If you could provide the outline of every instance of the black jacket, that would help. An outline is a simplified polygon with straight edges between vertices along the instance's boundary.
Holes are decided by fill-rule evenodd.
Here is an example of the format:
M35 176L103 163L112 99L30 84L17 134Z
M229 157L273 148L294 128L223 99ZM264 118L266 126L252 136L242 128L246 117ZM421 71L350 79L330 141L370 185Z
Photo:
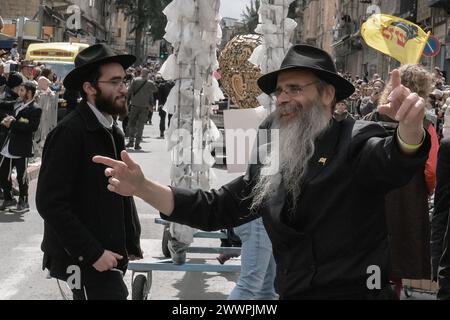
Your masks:
M377 124L349 119L340 122L334 121L329 129L317 139L315 153L308 164L308 168L302 183L302 193L294 216L289 219L286 213L287 198L281 179L274 194L257 214L249 211L251 201L249 197L260 169L260 165L250 165L247 174L225 185L221 189L208 192L174 188L175 209L170 217L160 215L165 219L207 230L226 228L242 224L261 215L272 244L277 267L275 287L281 299L331 299L335 298L350 299L379 298L380 291L367 289L367 282L373 273L373 266L379 267L381 288L387 287L389 276L389 246L384 211L384 197L388 191L407 183L414 173L426 160L430 146L429 135L416 155L406 156L402 154L395 139L386 136L385 130Z
M434 210L431 221L431 253L433 272L433 277L438 279L440 288L438 294L438 299L450 299L450 233L449 217L450 203L450 138L441 140L438 156L436 188L434 202Z
M12 122L7 134L6 138L2 145L1 149L3 149L3 145L9 141L8 151L11 155L26 158L33 156L33 134L38 129L40 122L42 110L36 106L34 102L32 102L23 109L16 115L14 113L14 108L18 104L11 101L6 103L0 103L0 108L9 114L14 116L16 120Z
M8 87L5 87L5 93L4 97L0 102L0 121L4 119L7 115L12 115L10 111L6 111L12 109L15 103L19 102L18 100L19 96L13 91ZM2 146L3 145L8 134L9 129L5 127L0 125L0 146ZM6 103L9 106L5 106Z
M44 220L44 235L41 247L44 253L44 268L48 268L53 276L63 279L68 265L75 264L85 267L90 267L97 261L105 250L116 252L125 258L119 261L118 269L126 271L129 255L142 256L140 245L140 225L133 198L120 196L107 190L108 180L104 174L105 166L93 163L92 159L96 154L118 159L124 147L124 136L120 129L114 124L112 133L101 125L87 104L82 103L61 122L48 136L45 143L36 196L37 209Z

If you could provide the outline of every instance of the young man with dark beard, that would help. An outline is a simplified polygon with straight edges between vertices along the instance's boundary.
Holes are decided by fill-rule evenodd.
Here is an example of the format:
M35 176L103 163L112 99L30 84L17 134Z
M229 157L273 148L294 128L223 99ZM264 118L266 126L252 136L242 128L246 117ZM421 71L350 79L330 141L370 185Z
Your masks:
M384 197L388 191L407 183L417 169L425 163L430 145L430 139L422 126L425 109L425 101L400 84L399 71L393 71L391 76L392 90L388 104L379 106L379 111L397 119L399 124L396 134L390 138L379 124L348 119L338 122L332 119L335 103L348 97L355 91L353 85L338 74L332 58L323 50L305 45L296 45L289 50L279 70L262 76L258 81L259 86L266 94L273 94L277 105L271 129L280 129L280 140L272 142L269 155L272 163L264 161L250 165L245 175L225 185L221 189L208 192L167 187L145 178L139 166L123 151L120 161L99 156L94 158L94 162L110 166L104 173L109 179L108 190L123 195L137 195L160 211L162 218L206 230L214 230L236 226L261 217L271 241L277 267L275 287L281 299L387 299L393 297L389 285L389 244L384 212Z
M44 237L41 247L44 253L43 267L48 269L52 277L67 281L72 290L74 299L126 299L129 294L123 279L129 260L142 257L140 246L140 225L133 198L110 193L103 187L107 181L101 167L92 163L91 158L95 155L100 154L117 160L124 147L124 135L113 120L113 116L123 113L126 106L125 70L137 59L131 55L115 55L110 48L100 43L87 48L78 54L75 60L76 68L67 75L63 83L67 89L80 91L83 99L76 109L66 116L48 136L45 143L36 196L37 209L44 220Z

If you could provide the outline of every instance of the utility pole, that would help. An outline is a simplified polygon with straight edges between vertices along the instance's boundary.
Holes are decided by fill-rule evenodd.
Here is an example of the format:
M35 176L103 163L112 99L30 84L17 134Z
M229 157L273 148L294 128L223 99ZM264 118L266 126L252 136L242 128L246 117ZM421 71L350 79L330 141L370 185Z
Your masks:
M43 39L43 32L44 14L44 0L40 0L39 5L38 22L39 20L39 32L38 37L39 39Z
M109 22L107 37L107 43L110 47L111 46L113 45L114 37L113 38L114 32L112 28L112 23L113 17L114 15L114 18L117 13L114 3L111 1L109 4L109 8L108 12Z
M17 49L20 55L22 56L23 43L23 36L25 19L23 16L17 19L17 40L18 47Z

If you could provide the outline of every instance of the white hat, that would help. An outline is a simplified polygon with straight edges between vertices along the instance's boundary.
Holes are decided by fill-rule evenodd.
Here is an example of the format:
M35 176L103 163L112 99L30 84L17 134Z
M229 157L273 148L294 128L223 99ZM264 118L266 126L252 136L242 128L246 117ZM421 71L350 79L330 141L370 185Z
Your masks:
M443 92L441 90L435 89L432 91L432 94L438 98L442 98L443 94Z

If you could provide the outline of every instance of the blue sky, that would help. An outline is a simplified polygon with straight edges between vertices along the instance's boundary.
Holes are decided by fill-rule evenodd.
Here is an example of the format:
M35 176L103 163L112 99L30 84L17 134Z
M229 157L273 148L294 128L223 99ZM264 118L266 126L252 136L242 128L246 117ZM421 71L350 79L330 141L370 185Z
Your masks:
M228 17L235 18L240 20L241 18L241 14L244 10L245 6L250 4L250 0L221 0L220 13L222 17Z

